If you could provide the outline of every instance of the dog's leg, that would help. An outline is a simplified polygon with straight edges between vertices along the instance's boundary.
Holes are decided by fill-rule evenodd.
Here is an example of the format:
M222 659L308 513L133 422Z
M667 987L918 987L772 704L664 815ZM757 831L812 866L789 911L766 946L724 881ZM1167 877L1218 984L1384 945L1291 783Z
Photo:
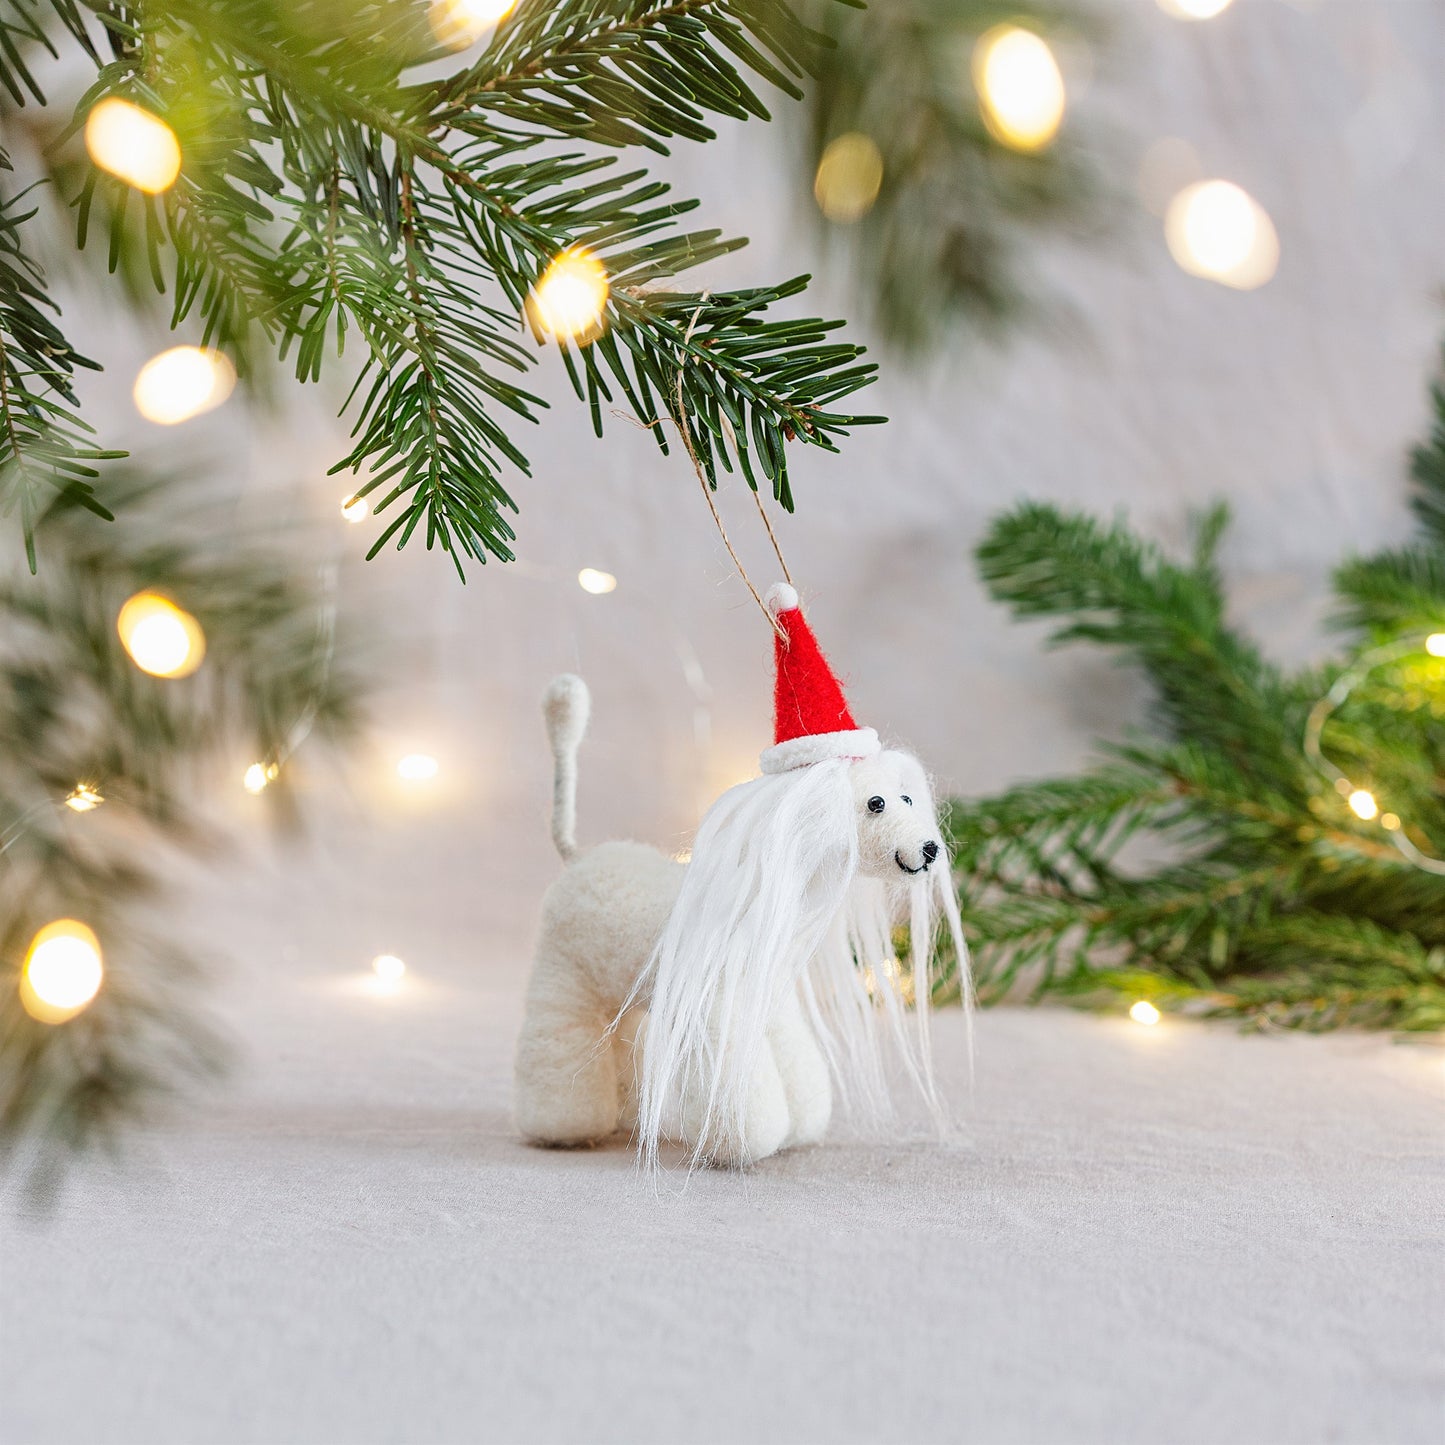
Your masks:
M768 1157L782 1148L790 1129L788 1101L770 1042L763 1040L747 1087L738 1134L734 1134L732 1127L720 1128L716 1119L706 1127L707 1092L699 1083L687 1089L681 1102L680 1131L683 1141L692 1149L702 1145L701 1152L715 1166L740 1168Z
M612 1044L619 1081L620 1104L619 1128L630 1133L636 1129L638 1118L638 1102L640 1089L639 1070L641 1052L644 1047L648 1018L644 1007L634 1006L623 1013L613 1034Z
M832 1114L832 1083L827 1063L813 1031L805 1016L796 989L790 987L769 1025L768 1035L787 1104L790 1126L782 1147L819 1143L825 1136Z
M619 1125L620 1099L618 1071L612 1039L605 1037L612 1015L598 1003L572 969L561 959L539 955L534 969L515 1067L515 1110L518 1129L530 1141L553 1146L576 1146L604 1139L615 1133Z

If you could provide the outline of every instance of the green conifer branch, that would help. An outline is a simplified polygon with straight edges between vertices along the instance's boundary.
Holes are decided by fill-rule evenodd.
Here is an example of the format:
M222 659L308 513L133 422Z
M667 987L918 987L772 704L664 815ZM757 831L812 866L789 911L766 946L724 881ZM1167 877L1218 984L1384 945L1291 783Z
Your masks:
M981 996L988 1001L1025 987L1033 997L1057 994L1098 1006L1140 996L1185 1011L1232 1014L1262 1026L1435 1028L1445 1025L1445 877L1409 862L1377 819L1359 817L1304 753L1304 719L1340 673L1338 666L1285 673L1229 621L1214 552L1225 518L1218 508L1199 523L1193 557L1181 563L1127 529L1041 504L1023 504L995 521L978 550L980 569L992 592L1018 615L1051 619L1055 645L1081 640L1108 647L1143 674L1153 699L1149 734L1113 748L1083 776L1025 784L990 799L955 804L950 825L963 913L978 951ZM1326 725L1321 746L1429 858L1445 855L1445 662L1423 650L1424 632L1445 629L1445 557L1429 510L1445 449L1445 388L1436 386L1433 441L1413 454L1422 535L1415 547L1349 563L1338 573L1345 615L1370 643L1411 636L1421 645L1363 678Z

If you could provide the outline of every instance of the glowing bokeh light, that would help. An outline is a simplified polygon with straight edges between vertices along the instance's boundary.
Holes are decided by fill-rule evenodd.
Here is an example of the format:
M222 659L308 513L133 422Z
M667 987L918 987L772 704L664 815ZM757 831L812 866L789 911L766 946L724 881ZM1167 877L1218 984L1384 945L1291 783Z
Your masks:
M341 504L341 513L348 522L355 524L359 523L365 519L369 513L369 506L367 500L362 497L353 495L344 499Z
M1445 633L1434 633L1427 637L1425 644L1426 651L1431 655L1437 657L1445 657Z
M1385 812L1380 817L1380 823L1382 827L1389 831L1398 831L1402 826L1402 821L1398 815L1392 812Z
M1049 45L1036 33L1009 24L994 27L980 37L974 48L972 66L982 117L990 133L1002 144L1027 153L1043 149L1054 139L1063 121L1067 95L1062 74Z
M382 954L372 959L372 969L378 980L385 984L398 984L407 971L405 962L399 957L391 954Z
M1159 8L1175 18L1196 21L1211 19L1220 14L1232 4L1234 0L1158 0Z
M594 595L604 595L616 590L617 580L614 574L588 567L580 570L577 576L578 583L584 591Z
M472 45L493 29L515 8L516 0L433 0L429 10L429 24L439 44L450 50L460 50Z
M157 194L170 188L178 177L181 165L180 145L170 126L147 110L119 97L109 97L95 106L87 118L84 134L86 148L94 164L132 186L149 194Z
M65 799L66 806L75 811L80 813L91 811L106 801L98 789L91 785L79 782Z
M1347 801L1351 810L1362 820L1370 820L1376 817L1379 811L1377 802L1372 793L1364 789L1355 789L1349 795Z
M244 789L253 795L261 793L266 787L270 781L267 768L259 762L249 765L245 770L242 781Z
M62 1023L78 1014L96 997L103 979L102 955L98 938L88 926L74 919L59 919L41 928L31 942L21 974L20 997L25 1011L38 1021L51 1024Z
M418 753L405 756L398 761L396 768L399 777L404 780L413 782L430 780L436 777L439 771L439 761L433 756Z
M562 252L551 262L528 298L527 309L534 326L540 331L585 345L600 335L605 323L605 310L610 290L607 272L600 261L583 247L572 247Z
M818 206L827 219L838 224L848 224L858 221L870 211L878 196L884 175L883 157L876 143L867 135L860 132L848 132L832 140L824 150L815 174L814 193Z
M1145 1000L1138 1000L1132 1004L1129 1010L1129 1016L1135 1022L1142 1025L1151 1027L1157 1024L1161 1018L1160 1011L1151 1003Z
M1228 181L1215 179L1195 183L1182 189L1170 202L1165 218L1165 237L1173 258L1185 272L1242 290L1255 289L1274 276L1279 260L1279 241L1272 222L1261 206L1240 187Z
M235 369L228 357L216 351L185 345L162 352L145 364L137 375L133 389L134 404L144 418L159 425L175 425L218 407L230 396L236 381Z
M179 678L194 674L205 656L204 632L195 618L158 593L146 591L133 595L121 608L117 618L117 632L132 661L142 670L156 677Z

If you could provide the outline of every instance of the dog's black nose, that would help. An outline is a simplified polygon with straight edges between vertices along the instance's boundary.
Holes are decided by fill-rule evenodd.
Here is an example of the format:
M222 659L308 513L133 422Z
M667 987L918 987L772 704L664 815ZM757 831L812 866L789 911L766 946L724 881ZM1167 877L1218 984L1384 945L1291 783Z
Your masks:
M935 861L940 851L939 845L936 841L929 840L922 845L921 851L927 865L931 865Z

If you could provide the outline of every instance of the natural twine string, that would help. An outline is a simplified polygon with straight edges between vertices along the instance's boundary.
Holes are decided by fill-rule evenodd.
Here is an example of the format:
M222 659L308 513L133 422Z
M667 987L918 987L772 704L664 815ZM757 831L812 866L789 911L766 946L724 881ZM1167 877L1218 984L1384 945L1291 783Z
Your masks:
M785 643L788 639L786 632L753 583L729 537L718 508L703 465L690 432L684 400L683 384L689 344L710 294L705 290L683 337L682 353L674 384L675 411L674 420L693 465L712 518L736 570L772 629ZM750 489L786 581L791 585L792 578L758 491Z

